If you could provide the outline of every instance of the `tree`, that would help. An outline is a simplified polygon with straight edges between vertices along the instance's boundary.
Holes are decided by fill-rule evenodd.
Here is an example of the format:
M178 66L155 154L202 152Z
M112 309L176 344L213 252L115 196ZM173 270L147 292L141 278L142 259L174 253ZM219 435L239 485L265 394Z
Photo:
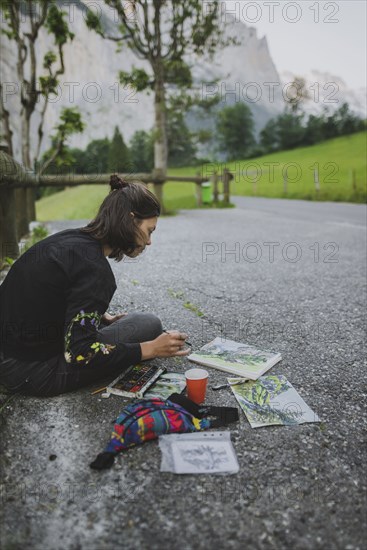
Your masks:
M102 36L123 42L141 59L147 61L150 69L149 74L144 69L134 67L130 73L120 71L120 82L134 87L137 91L150 90L154 92L155 121L154 130L154 168L157 176L165 177L168 157L166 107L167 86L171 84L178 88L190 88L192 84L191 68L183 58L188 54L212 54L223 39L223 30L220 24L220 0L214 0L205 4L200 0L177 0L170 2L163 0L105 0L106 4L117 11L120 23L120 36L112 37L106 34L98 17L92 11L88 12L87 24Z
M261 145L266 153L271 153L279 150L280 145L279 141L278 126L277 120L276 118L269 120L260 133L260 141Z
M58 9L55 0L12 0L12 2L0 0L0 6L6 25L2 31L8 39L15 42L17 53L17 71L21 109L20 113L22 129L22 161L24 166L29 169L33 167L34 159L38 158L43 137L43 125L50 95L56 92L59 76L64 73L64 66L63 49L68 40L72 40L74 36L69 30L67 23L64 18L66 14ZM57 52L49 51L44 55L43 64L44 74L40 74L37 57L37 43L42 28L53 36ZM4 119L4 136L11 154L13 154L11 116L4 103L2 86L0 82L0 109ZM30 144L31 120L39 101L44 102L40 112L40 121L38 127L38 141L35 155L32 159Z
M140 130L135 132L130 141L130 151L131 161L134 172L150 173L154 165L154 147L153 136L147 132Z
M234 104L234 106L226 107L218 113L217 122L218 142L221 150L227 153L228 160L242 159L247 157L251 154L251 150L255 145L253 116L251 110L244 102Z
M342 135L348 135L365 129L365 122L351 111L349 105L345 101L339 109L330 114L330 112L326 109L324 110L323 119L323 131L324 139L328 139Z
M106 174L108 171L108 162L111 143L107 137L103 139L94 140L89 143L84 153L83 164L84 164L83 169L80 173L93 174Z
M83 155L82 151L78 149L70 149L67 144L68 137L74 133L82 132L84 128L84 124L81 119L81 115L77 109L65 108L61 111L60 122L55 129L55 133L51 138L52 146L43 155L40 161L35 160L35 169L39 175L46 174L67 174L71 165L75 164L76 159L80 159ZM64 189L63 187L57 187L51 186L36 189L36 199L55 193Z
M172 167L180 167L190 165L195 162L196 148L193 142L193 135L189 130L184 120L184 116L182 112L177 112L168 115L167 138L168 136L168 165Z
M69 30L67 23L64 18L65 13L58 9L56 0L0 0L0 8L3 25L1 32L11 41L15 43L17 59L13 66L16 66L21 125L21 160L26 169L31 169L39 157L43 135L43 126L50 95L56 91L58 83L58 77L64 73L64 66L63 49L68 40L72 40L74 36ZM36 218L35 211L34 190L29 188L16 190L19 222L18 227L20 236L28 232L28 220ZM3 121L2 131L10 156L14 155L13 141L14 127L13 118L18 117L18 113L11 114L4 100L3 87L0 81L0 114ZM37 43L42 29L53 36L57 52L49 51L44 56L42 74L39 69L37 55ZM32 154L30 142L31 132L31 121L38 103L42 104L38 126L38 141L35 154Z
M323 137L325 140L330 139L339 135L339 128L336 111L330 114L330 111L326 108L324 108L323 115L323 128L322 126Z
M289 107L290 113L297 115L303 103L309 99L310 99L310 95L306 87L306 82L304 78L300 77L295 77L294 81L290 85L287 89L285 98L286 104L286 108Z
M298 115L289 113L285 113L278 116L277 119L278 132L279 148L281 150L286 150L293 149L302 145L304 137L305 131L304 127L302 123L303 119L303 115Z
M78 148L71 148L65 143L58 155L54 157L54 151L57 146L56 139L54 135L52 142L52 147L45 152L40 161L36 163L37 172L43 166L43 172L50 175L57 174L67 174L71 173L78 174L103 174L107 173L107 165L110 142L107 138L92 141L88 145L85 151ZM50 187L39 187L36 191L37 199L63 190L63 187L48 186ZM50 160L52 156L55 160Z
M362 119L353 113L350 109L349 105L345 101L337 111L336 114L338 128L341 135L346 135L361 131L364 129L364 124Z
M126 145L120 132L116 125L114 134L109 149L107 167L109 172L113 172L120 173L129 172L132 170L132 166L129 149Z
M282 150L292 149L302 145L304 140L306 131L303 125L303 114L299 115L285 112L284 113L269 121L260 133L260 138L261 144L266 152L272 152Z
M66 143L69 136L75 133L81 133L84 129L85 125L78 110L74 108L63 108L60 117L60 123L55 127L56 132L52 137L52 146L49 152L50 154L48 159L44 163L40 165L39 172L40 174L44 173L51 164L56 161L56 166L69 165L73 163L73 158L70 154L70 150L66 147Z
M70 148L69 151L70 156L72 159L72 163L58 168L59 172L66 173L70 173L70 171L74 172L76 174L84 174L88 173L87 168L88 170L88 164L86 161L86 152L78 148ZM46 172L52 174L52 166L50 166ZM66 146L67 150L69 148ZM71 166L72 170L70 170Z
M196 147L193 142L194 138L194 134L190 132L185 122L184 115L185 111L179 108L180 100L176 101L177 98L172 98L167 108L167 127L168 149L168 165L174 167L180 167L191 164L195 161Z
M323 128L324 126L324 117L320 116L310 115L308 119L305 131L303 142L304 145L312 145L320 142L324 140Z

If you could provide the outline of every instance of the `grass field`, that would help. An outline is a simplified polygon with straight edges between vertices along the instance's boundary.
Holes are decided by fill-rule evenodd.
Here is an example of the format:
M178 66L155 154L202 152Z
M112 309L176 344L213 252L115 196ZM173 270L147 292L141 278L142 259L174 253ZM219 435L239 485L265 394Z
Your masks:
M275 153L251 160L205 165L201 167L192 167L168 170L171 176L200 174L209 177L215 168L220 174L225 166L237 174L231 184L231 194L239 195L353 202L366 202L367 194L366 185L367 177L366 154L367 132L338 138L313 146ZM107 186L98 185L70 188L37 201L36 208L38 221L62 219L88 219L93 217L108 190ZM164 186L164 197L165 205L168 210L196 208L196 185L191 183L168 182ZM320 190L316 190L314 180L314 171L317 166ZM287 175L286 193L284 189L284 175Z

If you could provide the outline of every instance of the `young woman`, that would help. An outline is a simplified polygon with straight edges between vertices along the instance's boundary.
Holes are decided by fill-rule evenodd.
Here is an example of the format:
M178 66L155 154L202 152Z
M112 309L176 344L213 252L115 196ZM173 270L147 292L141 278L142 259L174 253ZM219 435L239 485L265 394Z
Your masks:
M160 357L183 356L189 352L183 349L187 335L177 331L163 332L161 321L154 314L137 312L112 316L106 312L116 288L116 281L106 256L120 262L125 255L135 259L151 242L151 235L156 227L160 209L157 199L143 184L126 182L115 176L111 176L111 191L103 202L95 219L83 228L65 230L48 237L33 246L14 263L0 288L0 382L11 391L40 396L48 396L68 392L108 377L112 379L129 366L140 361Z

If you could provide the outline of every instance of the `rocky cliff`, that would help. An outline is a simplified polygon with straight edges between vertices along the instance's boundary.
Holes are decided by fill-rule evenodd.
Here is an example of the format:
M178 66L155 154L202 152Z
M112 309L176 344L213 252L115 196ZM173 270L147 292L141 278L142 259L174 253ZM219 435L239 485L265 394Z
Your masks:
M103 39L95 33L88 30L85 23L86 10L83 2L79 1L66 8L69 26L75 34L74 41L65 46L65 74L61 77L58 95L52 99L47 112L43 150L50 145L50 138L62 107L78 106L87 125L84 133L69 140L72 146L84 147L93 139L112 136L114 126L118 125L127 143L136 129L150 129L153 124L153 96L146 93L136 93L118 83L118 71L123 70L127 71L134 65L147 68L145 62L140 60L127 48L118 53L114 42ZM201 91L203 97L209 97L216 92L220 94L221 106L233 104L237 101L246 101L253 112L257 132L273 116L280 112L284 106L281 90L281 81L270 54L266 39L257 37L256 29L238 21L232 21L227 31L236 37L239 45L232 45L218 52L214 61L191 58L195 84ZM16 60L14 45L2 34L0 65L2 80L6 94L6 103L12 114L16 158L20 158L19 143L19 86L15 68ZM50 37L43 31L37 44L38 63L40 68L44 53L53 46ZM117 27L112 12L104 11L102 24L112 32ZM195 127L202 123L189 117L190 124ZM36 136L37 120L37 115L33 119L33 131ZM202 81L213 84L200 84Z
M74 41L65 47L65 73L61 78L58 96L54 98L47 111L43 149L49 146L52 130L57 122L60 110L63 106L79 106L87 125L84 134L72 138L71 145L82 147L93 139L112 135L114 127L117 124L128 142L136 129L150 129L153 124L153 96L145 93L137 94L118 83L118 70L128 70L134 65L141 67L146 63L138 59L128 48L116 53L116 43L104 39L87 29L85 22L85 6L80 2L68 8L68 21L71 29L75 34ZM265 95L266 90L259 91L264 82L279 81L279 77L269 52L265 37L260 40L256 34L256 30L236 21L230 30L241 44L223 49L216 57L213 62L201 59L190 59L193 69L196 86L200 87L200 81L218 81L215 86L201 86L202 97L208 97L215 91L220 93L223 104L230 104L250 98L249 103L254 112L257 128L261 127L279 108L279 102L269 103ZM1 40L1 74L7 93L6 101L11 110L14 127L16 156L19 157L19 90L15 67L16 59L14 47L3 34ZM37 45L38 62L40 67L43 55L52 45L50 37L43 31ZM103 16L104 25L112 32L116 26L112 13L105 12ZM36 131L37 116L33 118L33 130Z

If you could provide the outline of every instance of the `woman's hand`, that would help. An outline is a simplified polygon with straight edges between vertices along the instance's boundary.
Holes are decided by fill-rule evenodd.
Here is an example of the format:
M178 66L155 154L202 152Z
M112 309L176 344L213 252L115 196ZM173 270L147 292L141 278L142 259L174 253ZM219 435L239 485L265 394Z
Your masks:
M129 314L127 313L122 313L112 316L106 312L101 318L101 319L104 324L109 325L123 317Z
M191 351L190 349L184 350L185 342L187 336L185 333L181 333L177 331L171 331L163 333L154 340L140 344L142 352L142 360L152 359L159 357L164 357L183 356L188 355Z

